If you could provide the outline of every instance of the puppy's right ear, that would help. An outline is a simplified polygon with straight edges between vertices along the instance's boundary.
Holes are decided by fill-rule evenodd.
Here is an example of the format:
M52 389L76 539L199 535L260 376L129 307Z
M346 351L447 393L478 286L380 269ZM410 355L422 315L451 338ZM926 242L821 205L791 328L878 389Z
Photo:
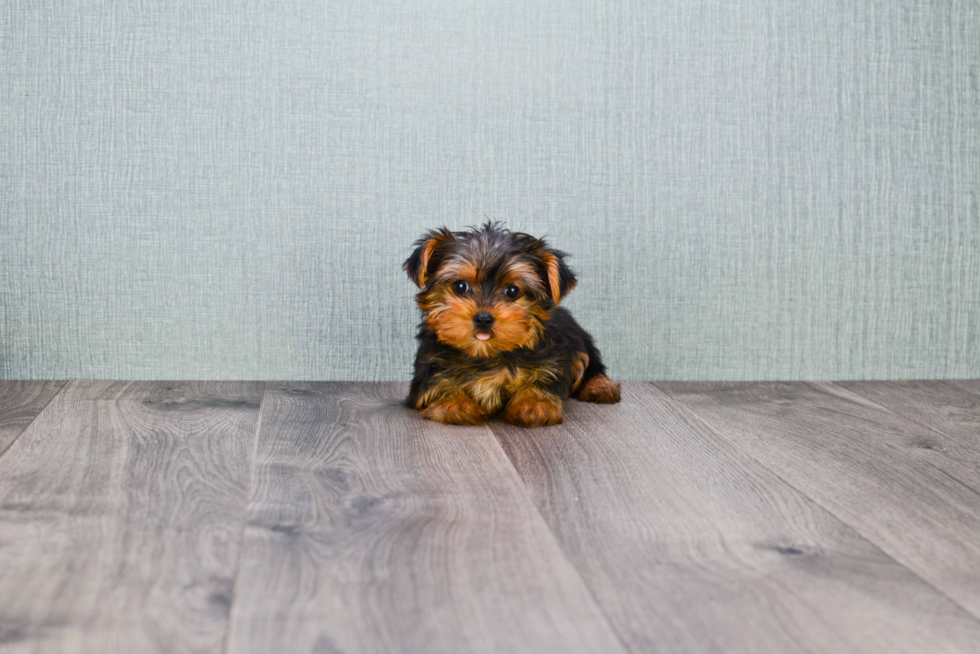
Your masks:
M404 262L403 267L412 281L420 288L424 288L427 280L433 275L441 260L448 250L447 246L454 241L454 236L447 228L443 227L437 230L433 230L429 232L414 244L415 249L409 258Z

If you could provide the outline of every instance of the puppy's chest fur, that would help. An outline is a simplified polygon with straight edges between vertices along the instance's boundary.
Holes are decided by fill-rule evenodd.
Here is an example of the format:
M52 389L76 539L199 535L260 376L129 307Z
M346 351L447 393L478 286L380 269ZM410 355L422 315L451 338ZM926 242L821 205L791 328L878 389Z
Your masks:
M546 371L538 367L513 367L506 365L501 365L488 371L474 371L464 383L464 387L473 399L487 410L493 412L499 410L507 400L522 388L531 385L554 379L555 375L554 371Z
M442 361L442 370L435 375L435 382L423 395L423 404L454 389L462 389L488 412L493 413L501 409L507 401L522 389L531 386L548 386L562 377L561 364L557 361L524 361L517 357L510 355L491 360L475 361L452 357Z

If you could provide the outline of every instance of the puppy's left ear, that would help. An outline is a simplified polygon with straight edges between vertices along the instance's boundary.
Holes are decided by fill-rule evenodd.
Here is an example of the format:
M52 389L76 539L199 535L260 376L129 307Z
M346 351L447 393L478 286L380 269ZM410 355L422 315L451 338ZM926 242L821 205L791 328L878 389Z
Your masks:
M424 288L427 280L434 273L447 249L447 245L454 241L454 236L447 228L443 227L437 230L432 230L416 242L414 251L404 263L403 268L414 283L420 288Z
M543 240L538 240L531 248L531 254L541 261L542 265L543 279L550 291L552 298L556 305L576 286L578 280L565 262L566 254L560 251L548 248Z

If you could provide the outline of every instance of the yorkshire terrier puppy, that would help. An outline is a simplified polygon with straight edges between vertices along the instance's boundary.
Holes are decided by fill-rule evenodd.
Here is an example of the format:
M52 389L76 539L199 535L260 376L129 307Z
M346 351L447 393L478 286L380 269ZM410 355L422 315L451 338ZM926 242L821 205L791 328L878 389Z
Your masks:
M480 228L458 233L443 228L429 232L415 244L415 249L403 267L418 288L417 303L424 316L418 332L419 347L407 405L421 412L425 418L453 424L479 424L500 413L507 422L526 427L554 425L563 421L564 402L570 395L581 401L612 403L620 401L620 387L605 375L605 367L592 338L559 303L578 282L564 260L566 254L550 248L544 241L488 222Z

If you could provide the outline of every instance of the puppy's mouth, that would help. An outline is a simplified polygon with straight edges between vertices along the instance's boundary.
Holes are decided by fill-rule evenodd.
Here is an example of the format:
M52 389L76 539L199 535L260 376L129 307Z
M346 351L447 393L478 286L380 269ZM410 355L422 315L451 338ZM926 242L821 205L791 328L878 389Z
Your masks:
M478 340L482 341L486 341L492 338L492 334L488 332L476 332L475 336Z

